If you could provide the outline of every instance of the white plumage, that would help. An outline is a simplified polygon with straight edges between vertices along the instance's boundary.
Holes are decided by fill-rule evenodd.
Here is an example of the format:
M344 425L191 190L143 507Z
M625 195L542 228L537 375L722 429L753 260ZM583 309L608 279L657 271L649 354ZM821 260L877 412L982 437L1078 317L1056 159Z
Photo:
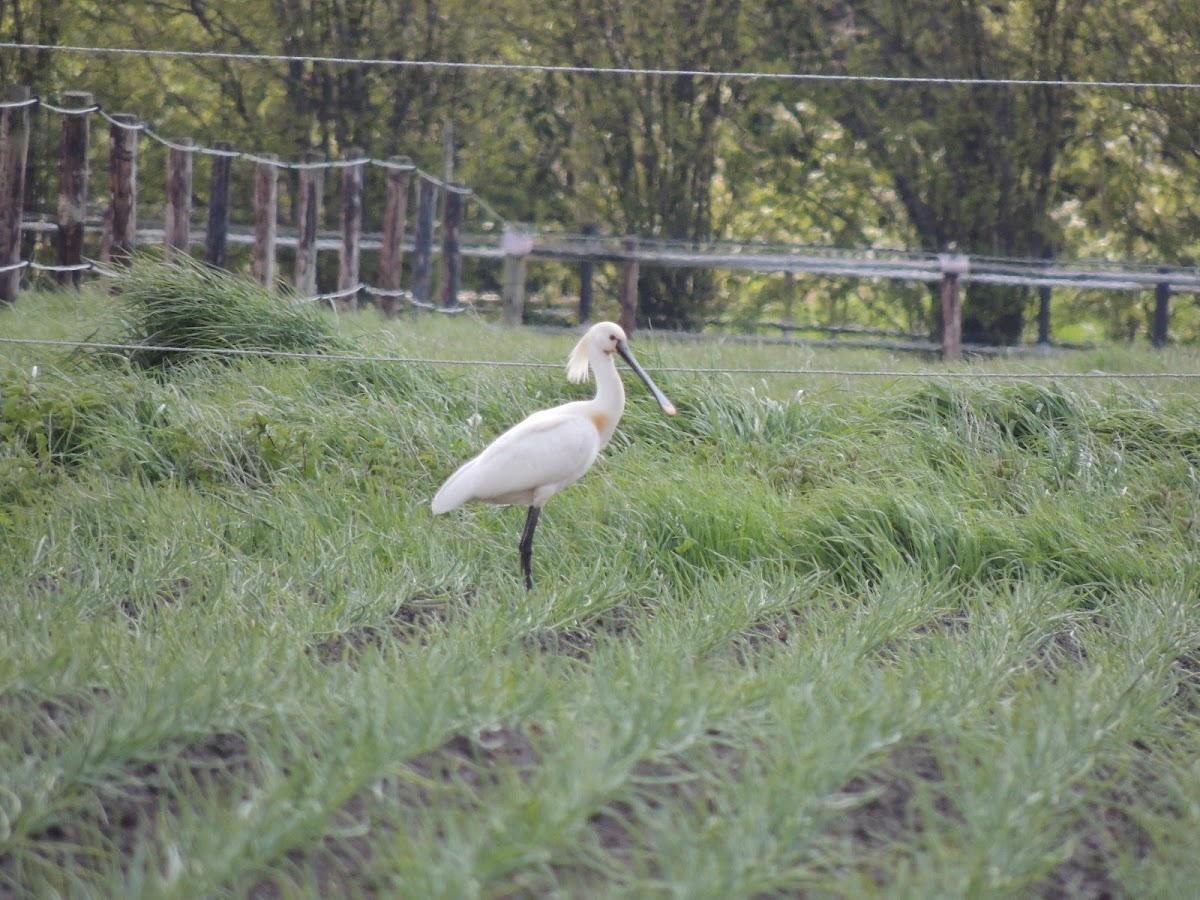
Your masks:
M541 509L550 498L586 473L612 436L624 409L625 393L612 354L619 353L647 385L667 415L675 415L675 409L629 352L623 330L614 323L604 322L593 326L580 340L568 359L568 378L575 383L586 380L590 369L594 371L598 390L593 400L571 402L551 409L535 412L494 440L481 453L454 472L433 498L432 511L438 515L470 502L526 505L529 509L519 551L527 588L533 587L530 566L533 533Z

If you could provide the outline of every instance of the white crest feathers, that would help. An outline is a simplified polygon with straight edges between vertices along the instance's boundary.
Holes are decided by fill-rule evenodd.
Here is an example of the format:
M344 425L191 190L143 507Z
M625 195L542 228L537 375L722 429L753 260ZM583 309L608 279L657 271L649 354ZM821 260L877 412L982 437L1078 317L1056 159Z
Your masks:
M567 370L568 380L573 383L582 383L588 379L589 371L589 350L588 346L590 331L576 345L569 356Z

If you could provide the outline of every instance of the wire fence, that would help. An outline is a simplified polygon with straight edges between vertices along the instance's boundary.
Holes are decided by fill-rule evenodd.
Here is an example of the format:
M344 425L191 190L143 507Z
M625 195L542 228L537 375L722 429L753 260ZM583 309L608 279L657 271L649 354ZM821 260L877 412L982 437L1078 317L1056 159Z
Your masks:
M161 135L146 121L129 121L129 117L111 113L98 102L74 107L61 106L38 96L20 100L0 101L0 110L40 109L62 116L83 116L98 115L113 128L142 135L169 150L181 151L197 156L240 160L284 171L340 170L368 166L390 171L409 172L438 190L468 198L491 219L490 229L509 227L509 222L485 198L469 187L440 178L414 164L408 157L382 158L363 155L340 159L290 161L258 153L172 140ZM343 301L363 293L376 298L405 299L412 309L454 315L470 310L470 304L441 305L423 300L410 290L386 288L360 281L335 290L302 297L304 301L327 302ZM121 270L92 259L70 264L47 264L25 259L0 267L0 275L27 270L51 274L87 272L118 279L122 276ZM59 227L56 223L32 221L23 224L30 231L54 231ZM233 232L228 235L232 243L252 243L254 236ZM155 237L155 229L138 229L141 237ZM286 237L276 242L284 247L297 241ZM499 249L484 255L501 256ZM331 241L318 242L327 249Z
M462 235L452 251L460 256L507 261L513 251L506 249L506 235L519 233L526 242L523 254L531 259L581 263L606 262L629 266L643 265L874 280L888 280L933 286L953 276L956 291L958 282L1054 289L1063 288L1090 291L1156 291L1162 328L1153 335L1156 344L1166 343L1166 303L1171 293L1200 294L1200 271L1197 267L1107 260L1061 262L1049 260L943 254L878 247L854 249L715 240L700 242L565 233L537 229L507 220L480 193L422 170L407 157L383 158L361 155L340 159L290 161L252 152L167 139L147 123L107 111L100 102L71 107L34 97L0 103L0 110L41 109L65 117L100 115L113 129L140 134L171 151L223 159L240 159L257 165L300 172L371 167L410 173L437 190L469 199L490 218L483 232ZM431 303L429 292L373 284L356 278L332 291L304 290L301 299L336 304L354 301L360 293L386 303L404 299L412 309L456 315L473 310L472 304L454 297ZM27 259L0 266L0 276L26 269L51 274L90 272L109 278L120 278L120 269L89 259L56 266ZM235 244L254 244L258 235L233 229L221 238ZM346 250L336 238L317 238L315 248ZM822 330L821 324L788 322L783 331ZM378 249L383 241L363 234L354 248ZM61 227L53 222L28 222L29 229L48 231ZM937 346L910 342L894 349L924 351ZM296 245L299 239L282 236L272 241L282 246ZM153 229L138 229L139 237L159 237Z
M160 135L146 122L130 122L117 118L98 103L76 108L61 107L38 96L24 100L14 101L0 101L0 109L41 108L60 115L84 115L97 114L112 126L140 133L168 149L182 150L196 155L236 159L271 166L281 170L297 171L318 169L333 170L363 166L372 166L387 170L409 171L440 189L454 191L470 197L492 218L503 225L510 224L485 198L467 186L443 180L417 166L407 159L383 158L364 156L347 159L337 159L314 161L288 161L251 152L210 147L199 144L183 144Z
M302 63L344 66L510 73L565 74L596 76L698 78L745 81L822 82L871 84L932 85L982 87L1048 87L1085 90L1157 90L1188 91L1200 89L1200 84L1193 82L970 77L966 76L933 76L739 70L720 70L512 63L503 61L454 61L419 59L358 58L337 56L92 46L10 42L0 42L0 49L62 53L82 55L112 55L157 58L232 61L258 63Z
M404 158L362 156L314 161L289 161L252 152L173 141L157 133L148 122L130 122L116 117L99 103L73 108L59 106L38 96L18 101L0 101L0 110L18 108L43 109L61 115L99 115L113 127L138 132L164 147L203 156L237 159L289 171L332 170L369 166L387 170L408 171L437 188L469 197L491 220L492 226L485 234L464 236L463 255L497 259L505 255L497 237L504 228L519 231L534 239L531 256L566 261L624 262L630 261L667 267L699 267L760 272L787 272L861 278L878 278L930 283L942 280L946 254L887 247L845 248L730 240L690 241L639 237L636 251L622 247L623 236L541 230L505 217L481 194L470 187L442 179ZM1167 281L1175 292L1200 293L1200 267L1122 260L1075 260L1065 263L1044 259L971 255L969 267L961 280L981 283L1102 290L1139 291ZM390 293L363 283L358 289L386 297ZM231 231L231 242L248 243L252 236ZM352 292L341 291L313 298L327 299ZM52 272L63 269L42 265L39 269ZM364 245L370 249L376 244L368 238Z
M0 345L41 347L129 354L144 352L156 352L186 355L296 360L356 364L386 364L445 367L538 369L563 370L563 364L518 360L463 359L375 354L349 354L220 347L208 348L132 343L5 337L0 337ZM1029 372L1002 372L978 370L932 370L896 371L803 367L655 366L654 372L702 376L781 376L891 379L958 380L1032 380L1133 381L1166 380L1192 381L1200 379L1200 372Z

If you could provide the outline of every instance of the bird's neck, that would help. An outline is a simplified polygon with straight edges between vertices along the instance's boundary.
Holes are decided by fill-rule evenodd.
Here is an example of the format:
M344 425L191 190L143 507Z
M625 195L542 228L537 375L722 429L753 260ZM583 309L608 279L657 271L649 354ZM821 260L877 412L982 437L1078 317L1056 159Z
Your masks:
M624 410L625 400L624 387L613 358L608 355L602 355L600 359L593 361L592 365L597 388L595 397L591 402L594 419L600 431L605 445L611 436Z

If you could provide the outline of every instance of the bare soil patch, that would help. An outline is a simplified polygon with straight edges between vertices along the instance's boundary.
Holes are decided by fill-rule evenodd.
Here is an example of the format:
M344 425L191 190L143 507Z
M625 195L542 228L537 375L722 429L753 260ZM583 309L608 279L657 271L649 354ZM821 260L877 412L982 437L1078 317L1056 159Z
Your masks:
M941 787L945 780L943 768L928 739L921 739L906 746L893 750L885 765L853 779L842 789L843 798L851 804L851 809L840 819L833 822L828 831L832 835L872 849L881 847L900 839L909 832L923 830L921 806L916 801L919 792L928 792L930 805L940 815L955 815L953 804Z
M424 632L434 625L444 622L449 618L455 599L444 595L418 594L409 598L389 614L383 622L352 627L342 632L323 636L307 648L307 652L325 664L337 664L358 658L367 648L381 649L387 643L396 640L406 643L424 644ZM458 599L468 604L474 599L474 590L469 590Z
M1143 790L1130 779L1124 779L1105 791L1101 797L1086 805L1085 812L1080 818L1070 857L1055 868L1036 896L1045 900L1071 900L1075 898L1116 898L1124 895L1124 887L1113 872L1113 860L1122 851L1132 850L1136 859L1143 860L1150 854L1152 847L1150 836L1126 811L1138 808L1138 794ZM1147 769L1140 777L1153 778L1153 774Z
M97 864L96 844L106 846L125 860L133 860L136 846L156 831L163 813L172 814L179 810L178 798L181 788L190 796L234 797L248 766L249 750L246 740L236 733L216 733L180 747L177 751L157 760L131 765L116 777L71 798L60 816L27 839L47 865L64 870L89 871ZM12 856L0 856L0 880L23 883L25 874L13 870ZM63 706L48 715L59 716Z
M541 759L530 733L536 734L536 726L528 725L522 729L498 723L473 734L454 734L437 747L407 761L403 774L385 777L356 793L336 812L324 836L313 845L288 852L286 872L255 884L247 894L255 900L273 900L294 895L298 884L316 884L322 896L345 896L352 885L354 893L361 895L389 895L386 884L377 884L373 874L375 857L372 839L405 827L405 811L430 806L455 793L455 802L486 803L486 791L508 772L525 779Z

